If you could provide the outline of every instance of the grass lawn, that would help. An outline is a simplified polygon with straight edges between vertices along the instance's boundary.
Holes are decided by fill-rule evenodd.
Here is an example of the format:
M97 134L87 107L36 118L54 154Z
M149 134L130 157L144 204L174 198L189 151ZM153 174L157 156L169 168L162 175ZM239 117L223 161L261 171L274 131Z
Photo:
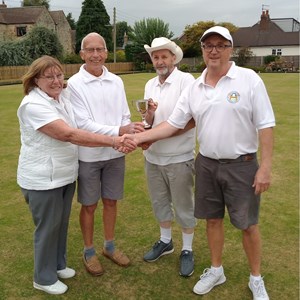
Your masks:
M181 249L181 235L179 226L175 223L173 229L174 253L164 257L154 263L143 263L142 256L159 236L159 230L152 213L145 180L142 153L140 149L126 157L127 163L124 200L120 201L116 232L116 244L132 259L132 266L124 269L115 265L104 257L99 256L106 272L103 276L93 277L86 273L81 259L83 246L78 217L80 207L74 198L70 223L68 243L68 264L77 271L76 277L66 281L70 290L59 299L133 299L196 299L201 297L193 294L192 289L204 269L210 266L209 253L205 233L205 221L199 221L196 229L194 242L195 264L195 273L188 279L180 277L178 273L179 257ZM273 184L269 191L264 193L261 206L260 225L263 241L263 253L262 272L270 299L299 299L299 119L299 74L260 74L266 85L274 108L277 124L275 131L275 149L273 163ZM0 181L0 299L54 299L55 297L33 289L32 285L33 263L33 243L32 239L34 227L29 210L16 183L16 170L20 144L19 139L19 129L16 112L22 97L22 85L0 86L0 124L1 128L0 167L1 176ZM204 299L224 299L236 300L253 299L247 286L249 273L247 261L242 248L240 232L234 228L225 217L225 244L223 261L227 282L201 298ZM127 97L132 113L132 121L141 120L131 103L132 100L142 98L144 83L155 74L122 75L126 89ZM101 214L100 208L97 213L95 228L95 245L100 252L103 242Z

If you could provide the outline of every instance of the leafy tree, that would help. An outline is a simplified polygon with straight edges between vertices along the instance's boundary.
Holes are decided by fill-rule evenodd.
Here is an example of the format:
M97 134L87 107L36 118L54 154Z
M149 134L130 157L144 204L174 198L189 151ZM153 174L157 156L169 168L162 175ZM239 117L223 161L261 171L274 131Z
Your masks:
M108 49L112 49L112 27L110 24L110 18L107 12L102 0L84 0L82 4L82 9L78 21L76 25L76 51L79 52L81 45L82 40L88 33L92 32L96 32L102 35L106 42Z
M132 33L132 29L131 26L127 25L127 22L123 21L124 22L117 22L116 25L116 43L117 47L122 47L124 43L124 36L125 32L128 36Z
M126 46L125 51L126 57L128 61L134 61L138 69L141 69L146 63L152 61L144 48L145 44L151 45L152 39L159 37L165 37L171 39L174 35L172 31L169 31L169 24L164 23L161 19L157 18L148 18L134 23L133 31L129 35L130 45Z
M26 0L22 1L22 6L45 6L48 10L50 6L50 3L49 5L50 0Z
M50 30L44 27L35 27L28 33L24 42L25 47L29 53L32 60L36 59L43 55L47 55L52 56L59 58L61 57L63 52L63 48L56 34Z
M72 13L68 13L66 17L67 20L72 30L75 30L76 28L76 24L75 20L72 16Z
M19 65L29 65L34 60L44 55L48 55L56 57L60 59L62 54L62 50L63 48L58 39L55 33L48 29L43 27L35 27L22 39L18 41L12 42L5 42L0 45L0 65L12 66Z
M199 22L192 24L194 25L189 25L185 27L184 34L182 41L181 47L182 47L184 54L185 57L190 57L201 56L202 53L199 41L204 32L205 31L211 27L217 25L225 27L232 33L237 30L236 26L230 23L225 22L221 23L218 23L218 24L213 21L199 21Z
M250 48L247 47L243 47L234 51L234 59L237 65L240 66L245 66L250 59L253 55L253 53L250 49Z

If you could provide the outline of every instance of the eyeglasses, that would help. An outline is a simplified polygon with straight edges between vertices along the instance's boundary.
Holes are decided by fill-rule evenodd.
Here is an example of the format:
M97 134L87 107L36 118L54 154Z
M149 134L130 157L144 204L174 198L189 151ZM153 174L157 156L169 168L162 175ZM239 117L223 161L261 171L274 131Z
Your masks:
M214 47L215 48L217 52L223 52L226 48L230 48L233 46L231 45L226 45L222 44L214 45L209 44L207 45L203 44L202 47L203 48L205 52L209 53L213 51Z
M102 53L106 51L106 48L104 47L100 48L100 47L96 48L83 48L82 50L87 52L88 53L94 53L95 50L97 53Z
M63 80L64 78L64 74L57 74L59 75L55 75L51 76L53 75L45 76L41 76L39 77L45 79L49 82L54 82L56 78L59 80Z

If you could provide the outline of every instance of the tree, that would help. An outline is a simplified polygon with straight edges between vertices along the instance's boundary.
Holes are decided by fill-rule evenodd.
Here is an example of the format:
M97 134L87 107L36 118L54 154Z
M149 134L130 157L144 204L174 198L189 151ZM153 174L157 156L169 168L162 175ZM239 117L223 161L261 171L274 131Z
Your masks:
M133 31L129 35L130 45L126 46L125 51L126 57L128 61L133 60L138 68L140 68L139 65L149 62L151 62L151 60L144 48L145 44L151 45L153 39L162 36L171 39L174 35L172 31L169 31L169 24L164 23L163 21L158 18L148 18L134 23Z
M214 21L202 21L186 26L184 32L184 36L182 40L181 46L185 57L190 57L201 56L202 53L199 41L204 32L205 31L211 27L218 25L221 26L225 27L232 33L237 30L236 26L230 23L225 22L216 24Z
M251 48L245 47L243 47L234 51L234 59L237 65L240 66L245 66L246 64L250 59L253 55L253 52L249 49Z
M29 6L45 6L48 10L50 7L49 2L51 1L49 0L26 0L22 1L22 7Z
M81 42L85 35L92 32L96 32L102 35L106 42L108 49L112 50L112 27L110 24L110 18L102 1L103 0L84 0L82 4L82 9L78 21L76 25L76 51L79 52L81 46Z
M48 55L56 57L59 59L61 58L63 48L58 39L55 33L48 29L44 27L35 27L22 39L19 41L2 43L0 46L0 65L7 65L11 66L18 65L27 65L31 64L34 60L44 55Z
M117 22L116 25L116 43L117 47L122 47L124 43L124 34L129 35L132 33L132 29L131 26L129 26L128 27L127 22L123 21L124 22Z
M76 23L73 17L72 18L72 13L68 13L66 17L67 20L72 30L75 30L76 28Z

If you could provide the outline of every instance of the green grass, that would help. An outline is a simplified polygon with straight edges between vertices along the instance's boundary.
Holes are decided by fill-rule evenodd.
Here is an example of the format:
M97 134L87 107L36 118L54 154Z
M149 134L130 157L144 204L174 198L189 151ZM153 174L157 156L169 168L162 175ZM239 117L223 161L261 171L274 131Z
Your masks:
M210 260L206 239L204 221L199 221L195 233L194 248L196 265L194 274L189 279L181 278L178 274L178 259L181 248L181 235L179 226L174 224L173 235L175 252L153 263L146 263L142 261L143 254L159 236L158 227L153 216L148 196L144 172L142 151L138 150L127 156L127 163L124 200L119 205L116 233L117 246L126 252L132 261L132 266L126 269L117 266L105 258L99 257L106 271L103 276L95 278L86 273L81 260L82 246L82 239L78 219L80 207L74 198L70 224L68 243L68 264L77 270L76 278L65 281L69 287L68 293L59 297L63 299L193 299L201 298L192 293L193 287L205 267L209 267ZM273 104L277 122L275 130L275 148L273 164L273 184L269 191L264 194L261 208L260 225L263 241L263 253L262 272L265 277L265 282L271 299L299 299L299 184L299 74L261 74L266 85ZM32 237L34 228L29 210L16 183L16 169L20 144L18 123L16 115L17 108L22 98L22 87L18 85L0 87L0 124L1 128L0 169L0 233L0 299L52 299L57 298L32 289L33 249ZM226 284L216 288L201 299L223 299L237 300L252 299L247 284L249 272L246 258L242 249L240 232L234 228L225 217L225 244L223 262L227 278ZM141 119L130 102L135 99L142 98L144 83L155 74L122 75L134 122ZM97 212L95 228L95 244L99 250L103 242L101 214L100 208Z

